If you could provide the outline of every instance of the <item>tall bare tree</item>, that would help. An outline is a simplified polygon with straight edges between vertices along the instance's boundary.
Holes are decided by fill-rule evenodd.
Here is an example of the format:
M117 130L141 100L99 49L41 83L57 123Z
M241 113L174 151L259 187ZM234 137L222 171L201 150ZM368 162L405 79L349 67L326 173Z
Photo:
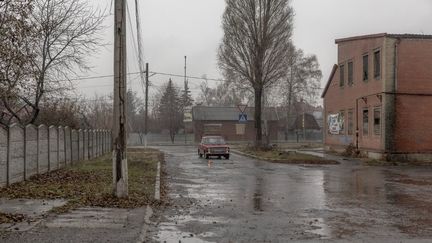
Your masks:
M244 90L239 89L235 86L233 82L221 82L216 85L216 87L212 87L206 79L200 85L200 92L197 101L200 104L207 106L235 106L242 103L247 103L251 97L249 97L250 93Z
M3 103L13 120L23 124L34 123L39 115L41 100L51 95L57 95L71 87L71 83L67 81L70 74L74 74L78 70L87 70L91 67L86 61L89 54L95 53L101 42L99 32L103 27L104 12L92 8L86 0L32 0L31 5L31 12L25 17L31 26L31 38L23 38L18 40L32 52L28 59L30 74L19 78L19 82L12 84L6 84L10 92L8 99L2 99ZM6 37L13 38L13 34ZM9 23L15 22L12 19ZM62 79L66 81L58 81Z
M246 84L254 90L256 139L255 143L257 147L262 147L262 97L264 89L270 86L284 77L286 72L286 57L290 55L290 46L292 30L293 11L289 4L289 0L226 0L226 8L223 17L223 24L224 35L222 43L219 49L218 59L221 69L227 72L232 72L248 83Z

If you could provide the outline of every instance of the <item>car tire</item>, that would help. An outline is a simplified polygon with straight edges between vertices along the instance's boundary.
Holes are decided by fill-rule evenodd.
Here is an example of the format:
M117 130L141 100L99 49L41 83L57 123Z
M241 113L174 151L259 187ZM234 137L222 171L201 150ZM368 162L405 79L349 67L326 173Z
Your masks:
M229 160L230 156L231 155L227 155L223 157L225 157L225 159Z
M209 159L211 157L206 153L204 154L205 158L205 159Z
M198 149L198 154L199 158L202 158L203 156Z

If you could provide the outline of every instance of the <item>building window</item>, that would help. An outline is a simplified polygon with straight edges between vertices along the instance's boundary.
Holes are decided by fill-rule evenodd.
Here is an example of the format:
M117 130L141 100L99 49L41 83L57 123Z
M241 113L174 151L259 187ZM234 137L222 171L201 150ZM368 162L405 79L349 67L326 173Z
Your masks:
M368 55L364 55L363 58L363 81L367 81L369 78L369 57Z
M341 110L339 113L339 119L340 129L340 133L338 133L342 135L345 134L345 121L344 117L345 119L345 114L344 110Z
M381 75L381 54L380 50L374 52L374 78L376 79L380 79Z
M349 110L348 111L348 135L353 135L354 124L353 121L353 110L351 109Z
M343 87L345 82L345 65L340 65L340 87Z
M353 62L351 61L349 62L348 63L348 85L352 86L350 85L352 85L354 81L353 78L354 78L353 75Z
M381 108L375 108L374 111L374 134L377 135L381 135Z
M364 109L363 112L363 135L366 136L369 134L369 113L368 109Z

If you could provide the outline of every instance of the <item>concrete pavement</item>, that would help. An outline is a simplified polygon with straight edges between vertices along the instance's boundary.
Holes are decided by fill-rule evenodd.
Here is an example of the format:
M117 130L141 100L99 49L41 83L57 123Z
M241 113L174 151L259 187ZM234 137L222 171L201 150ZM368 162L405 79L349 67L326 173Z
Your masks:
M324 241L407 242L431 241L432 237L432 167L366 167L355 162L345 161L340 165L290 165L269 163L235 155L229 160L199 160L194 147L160 147L166 154L171 206L155 212L153 220L156 225L149 229L147 241L162 242L256 242Z

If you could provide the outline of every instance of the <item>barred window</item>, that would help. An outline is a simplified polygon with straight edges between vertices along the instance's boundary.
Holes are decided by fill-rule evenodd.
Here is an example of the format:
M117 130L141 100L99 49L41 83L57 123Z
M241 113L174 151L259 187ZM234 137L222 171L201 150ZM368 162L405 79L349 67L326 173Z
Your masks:
M374 111L374 134L377 135L381 135L381 108L375 108Z
M369 78L369 57L368 55L364 55L363 58L363 81L367 81Z
M363 135L366 136L369 134L369 113L368 109L364 109L363 112Z
M348 63L348 85L352 86L351 85L353 84L354 80L353 71L354 73L353 67L354 69L353 62L351 61L349 62Z
M374 78L376 79L380 79L381 75L381 53L379 50L374 52Z
M340 65L340 87L343 87L345 82L345 65Z

